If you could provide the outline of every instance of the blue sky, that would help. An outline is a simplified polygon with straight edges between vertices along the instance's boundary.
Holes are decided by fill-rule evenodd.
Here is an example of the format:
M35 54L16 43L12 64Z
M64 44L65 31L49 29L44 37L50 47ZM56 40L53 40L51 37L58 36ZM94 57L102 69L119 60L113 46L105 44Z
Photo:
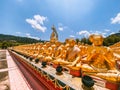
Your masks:
M34 38L36 39L49 40L51 32L52 32L51 27L54 24L57 30L59 37L59 41L63 41L67 38L73 37L74 38L79 38L87 37L91 34L95 33L96 34L101 34L105 37L111 34L116 33L120 30L120 0L0 0L0 21L1 19L0 26L0 33L2 34L6 34L20 36Z

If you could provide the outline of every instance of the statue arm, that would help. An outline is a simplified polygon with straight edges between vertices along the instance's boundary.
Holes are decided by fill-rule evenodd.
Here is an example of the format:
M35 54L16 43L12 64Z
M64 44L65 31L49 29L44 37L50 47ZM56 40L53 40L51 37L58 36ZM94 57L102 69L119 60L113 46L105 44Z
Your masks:
M72 66L76 66L77 63L81 61L81 57L80 56L76 57L76 59L72 62Z
M87 55L87 59L82 62L84 62L89 63L93 57L94 57L96 53L94 49L93 51L88 53Z
M106 60L109 65L111 69L115 68L115 61L114 56L111 51L109 51L104 55L103 56L105 60Z

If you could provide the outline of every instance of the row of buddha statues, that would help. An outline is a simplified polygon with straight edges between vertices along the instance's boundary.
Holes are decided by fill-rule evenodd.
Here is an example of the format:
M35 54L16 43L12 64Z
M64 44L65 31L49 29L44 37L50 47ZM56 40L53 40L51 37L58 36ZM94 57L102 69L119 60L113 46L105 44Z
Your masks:
M116 53L120 55L120 42L119 42L115 43L115 44L110 46L111 49Z
M98 73L114 73L118 74L119 72L116 68L116 61L120 60L120 58L119 57L115 57L114 53L112 49L113 48L107 47L102 45L103 41L103 37L101 35L97 35L93 34L94 35L90 35L89 39L92 43L92 45L83 44L78 42L78 43L73 39L72 38L68 39L66 39L64 43L60 42L59 41L54 39L49 42L39 43L34 44L22 45L14 47L12 48L16 51L29 56L35 59L37 58L42 61L50 62L54 64L59 64L70 69L77 70L82 70L82 72L89 73L90 73L97 76L97 75L102 78L105 79L109 80L110 78L103 76L103 74L101 75ZM112 79L111 81L116 81L116 79ZM119 79L118 81L120 81L120 76Z

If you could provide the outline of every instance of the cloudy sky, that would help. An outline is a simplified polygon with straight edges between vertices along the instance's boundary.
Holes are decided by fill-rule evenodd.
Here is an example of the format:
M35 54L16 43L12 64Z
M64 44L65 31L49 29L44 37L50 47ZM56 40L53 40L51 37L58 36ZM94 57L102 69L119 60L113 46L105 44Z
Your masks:
M56 28L59 36L59 41L63 41L67 38L71 37L76 38L80 38L87 37L91 34L95 33L96 34L101 34L105 37L111 34L116 33L120 30L120 0L0 0L0 33L2 34L6 34L20 36L34 38L36 39L49 40L51 32L52 32L51 27L53 24Z

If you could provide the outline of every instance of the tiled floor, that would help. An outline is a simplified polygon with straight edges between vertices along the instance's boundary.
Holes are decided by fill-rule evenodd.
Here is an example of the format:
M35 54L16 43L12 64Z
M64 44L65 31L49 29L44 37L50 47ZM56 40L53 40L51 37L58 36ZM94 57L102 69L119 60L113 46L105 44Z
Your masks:
M11 57L8 52L9 51L6 52L8 67L9 72L10 86L11 90L32 90L32 89L29 85L24 77L20 71ZM108 90L108 89L98 86L94 85L94 90ZM80 88L77 90L83 90L82 87L78 87ZM49 72L51 70L46 71L48 70L45 71ZM81 82L79 85L81 86ZM62 79L61 77L60 79Z
M6 60L7 58L8 68L9 75L10 85L10 89L13 90L32 90L32 89L29 85L21 72L18 68L13 60L9 54L8 50L7 52L6 50L6 58L7 56Z

